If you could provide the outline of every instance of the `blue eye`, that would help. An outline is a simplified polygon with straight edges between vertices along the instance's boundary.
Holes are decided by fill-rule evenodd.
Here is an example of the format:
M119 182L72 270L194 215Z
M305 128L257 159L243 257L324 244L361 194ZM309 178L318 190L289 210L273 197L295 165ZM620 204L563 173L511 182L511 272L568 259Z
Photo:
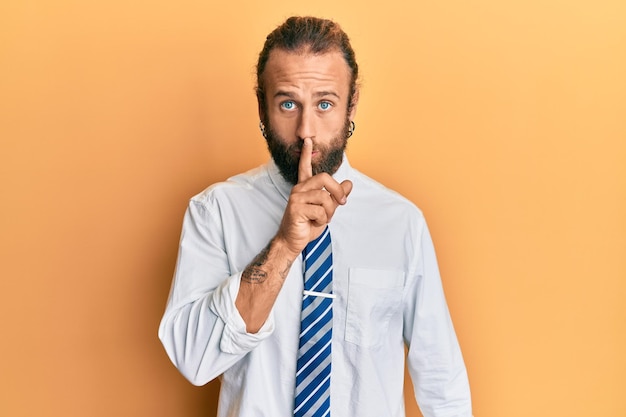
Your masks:
M322 102L318 104L320 105L318 105L321 110L329 110L332 106L333 105L329 102L325 101Z
M287 110L293 110L295 107L295 103L292 101L286 101L282 103L281 102L280 106L282 109Z

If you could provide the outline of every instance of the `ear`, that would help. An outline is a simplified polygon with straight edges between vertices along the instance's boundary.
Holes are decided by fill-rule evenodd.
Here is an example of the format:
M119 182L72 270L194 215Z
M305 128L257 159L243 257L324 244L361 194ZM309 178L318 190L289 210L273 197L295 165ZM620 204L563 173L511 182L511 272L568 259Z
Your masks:
M360 90L357 86L352 97L350 108L350 113L349 111L348 117L350 121L353 121L356 114L357 107L359 99L360 94Z
M266 116L263 104L261 101L261 98L257 95L258 114L261 121L264 121Z

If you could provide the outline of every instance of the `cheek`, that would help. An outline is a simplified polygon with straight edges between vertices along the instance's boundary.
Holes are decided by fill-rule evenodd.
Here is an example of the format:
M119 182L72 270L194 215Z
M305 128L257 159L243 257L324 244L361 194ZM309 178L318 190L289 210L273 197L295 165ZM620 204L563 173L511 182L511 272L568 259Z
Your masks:
M335 137L339 136L343 134L345 130L346 122L347 118L346 114L338 114L335 116L333 116L332 120L328 121L327 125L329 136Z
M292 137L295 136L295 131L297 126L296 123L297 122L296 118L291 118L269 114L269 118L270 126L275 133L279 134L282 138L291 140Z

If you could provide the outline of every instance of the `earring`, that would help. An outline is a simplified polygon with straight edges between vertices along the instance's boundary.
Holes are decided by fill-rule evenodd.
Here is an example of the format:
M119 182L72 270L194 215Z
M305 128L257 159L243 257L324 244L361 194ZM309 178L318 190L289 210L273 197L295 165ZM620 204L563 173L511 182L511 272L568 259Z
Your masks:
M259 127L263 137L267 139L267 136L265 126L261 120L259 123Z
M353 134L355 130L356 126L354 121L350 121L350 126L349 126L347 138L350 138Z

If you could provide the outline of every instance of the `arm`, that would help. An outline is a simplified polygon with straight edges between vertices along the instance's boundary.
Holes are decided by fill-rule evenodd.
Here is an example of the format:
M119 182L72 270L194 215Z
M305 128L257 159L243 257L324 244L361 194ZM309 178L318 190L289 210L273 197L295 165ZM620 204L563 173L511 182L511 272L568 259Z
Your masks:
M273 328L271 319L262 331L254 335L245 334L245 325L234 306L234 300L238 291L241 272L231 271L231 267L224 243L224 232L217 208L206 202L193 199L190 203L184 219L175 273L166 309L159 328L159 336L169 357L182 374L195 385L202 385L215 378L239 360L272 332Z
M247 332L256 333L267 319L285 279L293 262L300 254L308 242L316 238L330 221L338 205L345 204L352 187L351 181L345 181L339 184L328 174L312 175L312 143L310 139L305 139L299 165L299 182L293 188L277 235L243 272L239 291L236 302L237 308L246 324Z
M270 315L271 309L288 274L295 257L280 239L274 238L264 250L255 257L242 273L240 286L235 305L246 323L246 331L250 333L257 333Z
M243 271L232 273L224 244L224 234L220 220L200 202L192 201L185 216L176 270L166 310L159 329L159 336L171 360L183 375L194 384L202 385L223 373L273 332L272 308L292 263L307 243L321 232L339 203L343 204L351 188L349 182L338 184L327 173L310 177L311 144L308 140L308 162L304 150L300 165L308 165L308 174L302 169L302 181L294 187L277 234L268 245Z
M406 304L404 313L405 331L405 340L408 346L408 367L414 386L415 396L424 417L472 417L471 399L467 373L449 313L441 282L433 244L426 224L422 223L416 271L408 293L409 300Z

